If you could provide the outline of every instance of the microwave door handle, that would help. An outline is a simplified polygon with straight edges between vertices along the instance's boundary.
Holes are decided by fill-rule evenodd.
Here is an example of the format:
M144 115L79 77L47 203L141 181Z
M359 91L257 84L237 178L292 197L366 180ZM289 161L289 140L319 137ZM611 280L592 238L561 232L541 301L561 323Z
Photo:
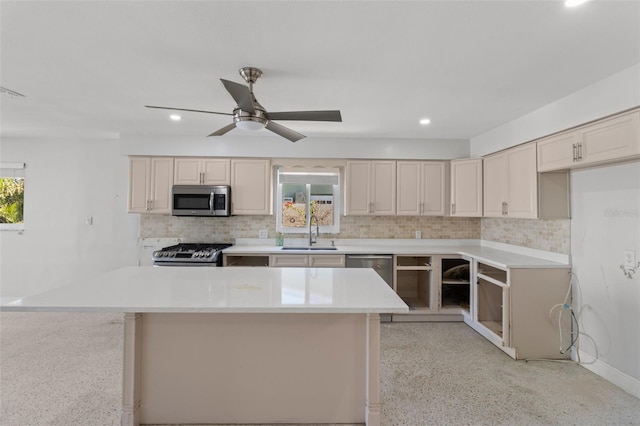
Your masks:
M214 210L214 192L211 192L210 195L209 201L209 205L210 213L213 214Z

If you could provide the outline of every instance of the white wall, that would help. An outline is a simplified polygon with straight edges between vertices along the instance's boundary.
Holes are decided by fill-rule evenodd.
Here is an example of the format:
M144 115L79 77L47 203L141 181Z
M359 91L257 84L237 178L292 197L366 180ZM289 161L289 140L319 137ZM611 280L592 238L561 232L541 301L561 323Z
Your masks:
M63 285L71 279L82 279L122 265L136 264L139 216L126 214L128 159L120 154L118 140L46 140L2 139L0 154L3 162L25 162L25 231L21 234L14 231L0 231L0 295L4 297L30 295ZM93 217L93 225L85 224L88 217Z
M640 398L640 334L637 329L640 324L640 269L629 280L620 268L623 261L624 250L633 250L640 262L640 161L612 166L572 172L572 205L573 215L571 227L572 237L571 247L573 270L577 277L574 287L574 308L579 317L581 337L580 346L582 361L589 362L597 358L596 369L602 369L605 376L627 390Z
M470 153L472 157L478 157L542 137L640 105L640 63L594 84L485 133L472 138L470 142Z
M122 135L121 152L125 155L205 156L304 158L341 158L444 159L467 158L469 154L469 140L369 139L347 138L306 138L294 143L276 136L270 136L267 132L267 136L234 137L233 139L221 137L169 138L130 137L126 135Z

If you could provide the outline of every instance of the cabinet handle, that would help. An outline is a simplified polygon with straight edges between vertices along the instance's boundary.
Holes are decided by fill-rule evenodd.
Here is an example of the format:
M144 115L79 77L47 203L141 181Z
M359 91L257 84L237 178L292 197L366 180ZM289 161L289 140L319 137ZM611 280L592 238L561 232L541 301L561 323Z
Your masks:
M452 214L455 214L456 212L456 205L457 204L453 203L451 205Z
M204 184L204 172L200 172L200 183L203 184Z
M582 143L579 143L578 146L578 161L582 161Z
M576 162L577 160L577 144L574 144L572 145L573 149L573 162Z
M419 209L419 213L422 214L424 213L424 203L420 203Z

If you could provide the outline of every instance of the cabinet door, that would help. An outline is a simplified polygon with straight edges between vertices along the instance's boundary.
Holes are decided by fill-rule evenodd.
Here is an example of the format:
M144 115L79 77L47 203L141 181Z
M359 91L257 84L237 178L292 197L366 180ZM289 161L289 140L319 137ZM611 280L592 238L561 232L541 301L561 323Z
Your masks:
M174 158L159 157L157 158L151 158L151 186L150 190L151 196L151 213L166 214L171 214L171 189L174 177Z
M348 215L367 215L371 212L370 199L370 186L371 162L367 161L347 161L346 170L345 212Z
M610 161L640 155L640 110L636 112L598 122L580 129L581 139L581 155L583 163L588 164Z
M527 144L520 147L511 149L505 152L506 159L507 175L506 213L508 217L519 218L538 218L538 197L536 157L536 148L535 144Z
M308 255L308 266L311 267L338 268L345 267L345 255Z
M469 159L465 160L451 160L451 216L468 217L478 217L482 216L482 159Z
M421 212L424 215L441 216L447 215L448 205L448 195L449 191L448 187L447 170L447 162L424 162L422 165L422 173L421 186L422 190L421 203Z
M232 173L231 178L231 188L232 214L237 215L270 215L272 202L271 197L270 160L266 159L231 159L231 166Z
M488 217L503 217L505 214L505 207L508 195L508 174L507 155L503 153L488 156L483 159L483 216Z
M179 185L197 185L202 184L202 159L198 158L175 158L175 162L174 184Z
M230 185L230 159L203 159L202 163L203 183L206 185Z
M271 255L270 267L306 267L308 263L308 255Z
M397 215L409 215L416 216L421 214L421 206L422 202L420 198L422 181L421 176L421 163L414 161L397 161L397 196L396 211Z
M571 131L540 140L537 144L537 156L538 162L537 171L540 172L566 169L570 168L574 165L575 149L579 142L579 135L577 131Z
M146 213L149 208L150 176L151 174L151 159L148 157L132 157L130 160L129 183L128 208L128 213Z
M378 215L396 215L396 161L372 161L371 168L372 175L371 190L371 199L373 214Z

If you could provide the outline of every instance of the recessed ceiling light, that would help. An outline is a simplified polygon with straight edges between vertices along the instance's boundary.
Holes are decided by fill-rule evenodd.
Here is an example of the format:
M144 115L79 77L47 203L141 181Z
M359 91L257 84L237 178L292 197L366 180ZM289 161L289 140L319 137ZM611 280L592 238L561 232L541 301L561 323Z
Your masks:
M420 119L419 123L424 126L428 125L429 123L430 125L431 120L427 118L422 118L424 119Z
M566 7L575 7L587 2L588 0L566 0L564 4L565 4Z
M181 116L176 114L172 114L171 116L170 114L170 119L174 121L179 121L183 118Z

